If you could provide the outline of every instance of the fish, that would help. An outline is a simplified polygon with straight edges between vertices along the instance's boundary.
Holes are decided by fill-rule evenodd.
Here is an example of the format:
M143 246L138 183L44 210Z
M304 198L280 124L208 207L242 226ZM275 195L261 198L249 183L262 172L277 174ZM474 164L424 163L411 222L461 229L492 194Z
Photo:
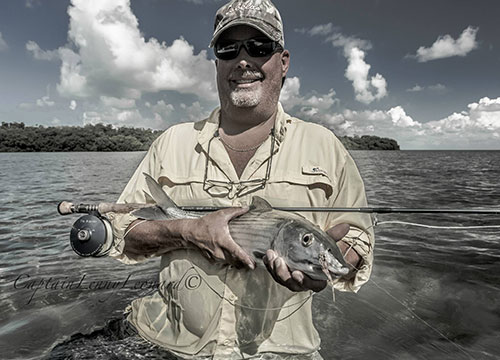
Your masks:
M315 280L327 280L330 284L333 279L337 279L348 274L350 269L335 242L328 234L319 227L298 214L275 209L264 199L254 195L248 212L231 220L228 224L230 233L234 241L248 254L253 256L257 264L263 264L263 259L268 249L274 250L278 256L283 258L291 271L298 270ZM141 208L133 211L133 215L141 219L155 220L195 219L205 215L208 212L196 212L183 210L168 196L159 183L148 174L144 173L150 197L155 201L156 205Z

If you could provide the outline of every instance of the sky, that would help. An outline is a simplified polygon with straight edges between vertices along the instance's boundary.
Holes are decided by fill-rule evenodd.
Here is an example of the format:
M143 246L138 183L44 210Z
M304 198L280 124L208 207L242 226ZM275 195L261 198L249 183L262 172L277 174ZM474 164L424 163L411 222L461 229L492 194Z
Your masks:
M282 15L285 31L285 46L291 53L291 65L281 96L281 102L288 113L304 120L319 123L331 129L338 135L374 135L396 139L403 149L500 149L500 27L497 15L500 11L500 1L496 0L308 0L273 0ZM97 124L164 129L176 123L202 120L218 105L213 51L208 46L212 34L215 11L226 1L214 0L1 0L0 5L0 121L51 126Z

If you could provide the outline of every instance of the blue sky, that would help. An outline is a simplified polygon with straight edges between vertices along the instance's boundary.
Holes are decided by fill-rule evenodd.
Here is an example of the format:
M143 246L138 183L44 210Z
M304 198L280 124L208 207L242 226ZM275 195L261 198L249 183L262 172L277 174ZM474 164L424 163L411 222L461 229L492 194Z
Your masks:
M332 129L339 135L375 135L395 138L404 149L500 149L500 44L498 18L500 2L493 0L464 1L460 0L419 1L399 0L274 0L284 20L286 48L291 51L291 68L280 99L288 113L309 121L318 122ZM0 4L0 121L47 125L81 125L100 122L121 126L149 127L163 129L175 123L202 119L218 104L215 81L214 55L209 47L215 11L225 2L213 0L3 0Z

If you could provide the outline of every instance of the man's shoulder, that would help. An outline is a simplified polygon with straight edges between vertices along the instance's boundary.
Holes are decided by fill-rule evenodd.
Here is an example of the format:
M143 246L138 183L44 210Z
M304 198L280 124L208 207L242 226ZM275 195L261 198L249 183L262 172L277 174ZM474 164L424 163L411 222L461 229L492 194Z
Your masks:
M193 122L184 122L186 123L181 123L173 125L168 128L155 140L154 144L157 146L162 147L172 143L174 141L178 140L186 141L190 138L193 138L196 133L197 133L196 126L197 123Z
M320 142L324 142L332 144L343 147L342 144L334 132L330 129L320 124L302 120L294 117L287 118L287 132L290 131L294 136L303 137L308 140L316 143Z

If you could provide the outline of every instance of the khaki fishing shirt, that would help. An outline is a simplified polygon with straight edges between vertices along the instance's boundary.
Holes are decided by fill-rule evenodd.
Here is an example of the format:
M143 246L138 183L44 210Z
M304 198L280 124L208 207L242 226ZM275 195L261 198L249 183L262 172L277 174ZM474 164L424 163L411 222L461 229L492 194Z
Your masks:
M154 142L120 197L118 202L133 203L150 202L143 172L158 180L168 194L179 206L200 205L228 207L249 205L254 195L265 198L272 206L351 207L367 207L363 182L351 157L332 132L319 125L302 121L286 114L279 103L274 133L275 141L272 147L272 135L260 146L239 179L222 142L216 135L219 124L219 109L214 110L208 119L194 123L185 123L170 127ZM158 291L152 295L133 300L128 318L145 339L180 354L191 355L213 355L214 359L234 358L235 353L245 357L264 352L310 354L319 349L320 339L312 323L311 304L311 292L294 293L275 282L264 267L258 265L255 270L240 270L208 260L198 250L180 249L162 255ZM353 213L333 213L305 212L301 215L326 230L339 223L350 223L351 229L345 239L364 260L354 279L337 281L335 288L344 291L356 291L368 280L372 267L374 239L369 215ZM115 243L110 255L128 264L144 260L144 256L131 258L123 254L125 229L136 218L128 214L109 214L114 233ZM260 188L267 173L268 177L265 187Z

